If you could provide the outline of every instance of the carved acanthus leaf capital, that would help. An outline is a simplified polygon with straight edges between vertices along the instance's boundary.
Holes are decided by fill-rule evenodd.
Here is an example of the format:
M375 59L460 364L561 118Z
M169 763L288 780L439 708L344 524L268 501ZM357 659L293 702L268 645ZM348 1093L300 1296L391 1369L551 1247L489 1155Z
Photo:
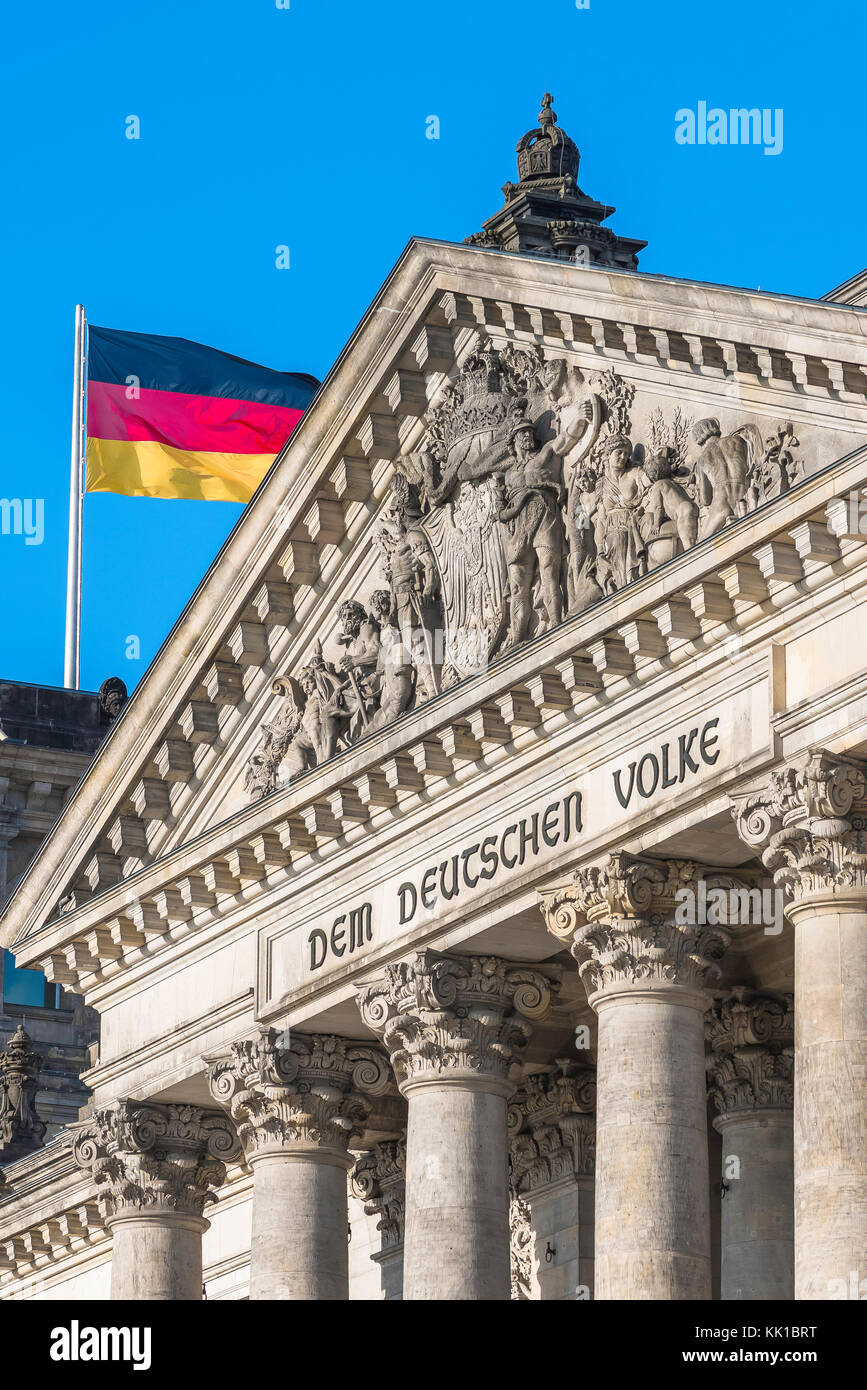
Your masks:
M790 1108L793 1103L794 1037L793 995L759 993L739 986L729 997L714 1004L706 1016L705 1034L710 1049L707 1060L710 1096L721 1116L767 1108Z
M739 835L744 842L761 850L763 863L773 874L776 885L791 892L795 901L810 894L854 888L867 889L867 775L862 764L821 751L810 752L771 773L765 789L735 797L733 811Z
M364 1203L365 1214L379 1217L377 1228L380 1232L384 1250L393 1248L403 1243L405 1204L406 1140L389 1140L378 1143L368 1152L360 1156L350 1173L350 1191Z
M123 1099L95 1110L90 1118L74 1126L73 1156L79 1167L90 1171L100 1192L105 1218L152 1213L174 1213L201 1218L205 1206L216 1200L215 1190L226 1181L225 1163L239 1157L240 1149L235 1131L222 1113L206 1111L194 1105L141 1103Z
M559 983L548 973L491 957L450 956L424 951L405 961L387 966L382 976L359 988L359 1004L364 1022L383 1037L400 1088L420 1080L446 1077L486 1079L506 1083L512 1064L528 1042L533 1023L547 1014Z
M367 1097L383 1095L392 1084L387 1058L378 1049L332 1035L296 1034L289 1038L273 1029L266 1029L254 1037L234 1042L226 1054L206 1059L209 1066L209 1088L215 1100L229 1110L248 1161L264 1153L306 1148L327 1149L346 1156L350 1141L361 1133L371 1107Z
M543 914L550 932L570 947L590 997L636 984L665 984L699 988L720 972L718 964L731 938L714 920L702 920L700 912L689 910L689 903L698 904L700 879L709 887L737 884L731 876L708 872L691 860L645 860L617 851L600 864L578 869L570 883L541 892Z
M525 1076L508 1109L508 1126L510 1135L545 1124L555 1123L565 1116L573 1113L594 1114L596 1107L596 1067L582 1065L569 1059L558 1059L553 1070L529 1074Z
M528 1075L508 1106L508 1123L512 1188L520 1195L527 1195L569 1177L592 1176L595 1170L596 1069L560 1060L555 1071Z
M541 890L543 912L548 930L560 940L571 944L577 931L591 922L643 917L652 912L654 897L662 891L666 880L665 866L617 852L610 855L603 863L579 868L569 883L551 890Z

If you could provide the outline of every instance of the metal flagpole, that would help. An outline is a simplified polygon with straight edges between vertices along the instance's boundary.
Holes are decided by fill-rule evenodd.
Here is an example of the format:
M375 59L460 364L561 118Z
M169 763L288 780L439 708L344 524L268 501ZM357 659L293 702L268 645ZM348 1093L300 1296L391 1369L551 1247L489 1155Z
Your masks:
M76 690L80 688L80 630L81 608L83 469L84 459L84 400L86 385L86 363L85 348L86 320L84 307L78 304L75 313L75 343L70 480L64 669L64 687Z

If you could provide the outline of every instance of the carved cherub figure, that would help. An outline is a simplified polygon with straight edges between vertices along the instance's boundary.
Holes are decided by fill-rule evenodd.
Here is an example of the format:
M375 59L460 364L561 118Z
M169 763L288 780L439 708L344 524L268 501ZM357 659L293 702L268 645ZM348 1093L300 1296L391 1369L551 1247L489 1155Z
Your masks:
M666 445L652 455L643 465L643 471L650 485L642 498L642 534L647 542L658 536L665 520L669 519L674 523L683 551L695 544L697 537L699 508L676 479L678 470L676 450Z
M343 700L345 677L323 658L321 644L317 640L310 660L300 671L298 677L280 677L273 682L272 691L287 698L275 720L264 726L264 739L250 759L244 783L250 793L265 795L276 787L281 765L285 762L292 774L320 765L334 755L350 723L351 715Z
M567 589L568 609L570 613L579 612L604 596L596 578L597 551L594 526L599 500L597 489L598 479L594 468L586 461L576 469L568 496L566 511L566 528L568 543L567 572Z

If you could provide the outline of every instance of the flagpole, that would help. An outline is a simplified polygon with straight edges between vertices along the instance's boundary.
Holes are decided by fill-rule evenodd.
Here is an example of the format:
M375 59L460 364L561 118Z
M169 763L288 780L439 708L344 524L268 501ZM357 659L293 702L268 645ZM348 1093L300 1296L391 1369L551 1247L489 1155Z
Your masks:
M83 468L83 412L86 377L85 342L86 322L84 306L77 304L75 312L75 346L72 415L66 604L66 618L64 664L64 687L76 690L80 689L80 630L81 608Z

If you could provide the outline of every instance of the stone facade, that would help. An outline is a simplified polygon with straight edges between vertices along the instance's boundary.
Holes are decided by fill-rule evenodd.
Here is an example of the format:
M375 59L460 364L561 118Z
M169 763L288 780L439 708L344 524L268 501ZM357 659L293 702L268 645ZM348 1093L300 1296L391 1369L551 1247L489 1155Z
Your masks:
M4 912L0 929L19 961L79 992L103 1024L89 1110L51 1146L11 1165L0 1200L0 1298L193 1298L202 1275L209 1299L574 1300L836 1299L865 1265L864 1054L867 678L862 657L867 547L858 498L867 483L867 336L859 307L640 275L636 243L606 237L577 185L578 153L545 100L503 208L467 246L413 241L194 598L185 632L161 651ZM586 231L590 262L572 257Z
M98 693L63 690L0 680L0 909L19 883L90 761L125 703L126 690L119 678L109 678ZM28 1125L27 1149L49 1141L76 1117L88 1094L79 1077L88 1065L88 1049L98 1039L99 1017L78 995L55 982L44 986L38 974L28 980L24 999L17 992L13 958L0 949L0 1088L16 1087L15 1066L2 1060L22 1028L33 1045L33 1107L41 1127L37 1144L32 1143L37 1130ZM15 1161L20 1155L20 1124L0 1126L0 1167ZM6 1097L7 1113L16 1108Z

